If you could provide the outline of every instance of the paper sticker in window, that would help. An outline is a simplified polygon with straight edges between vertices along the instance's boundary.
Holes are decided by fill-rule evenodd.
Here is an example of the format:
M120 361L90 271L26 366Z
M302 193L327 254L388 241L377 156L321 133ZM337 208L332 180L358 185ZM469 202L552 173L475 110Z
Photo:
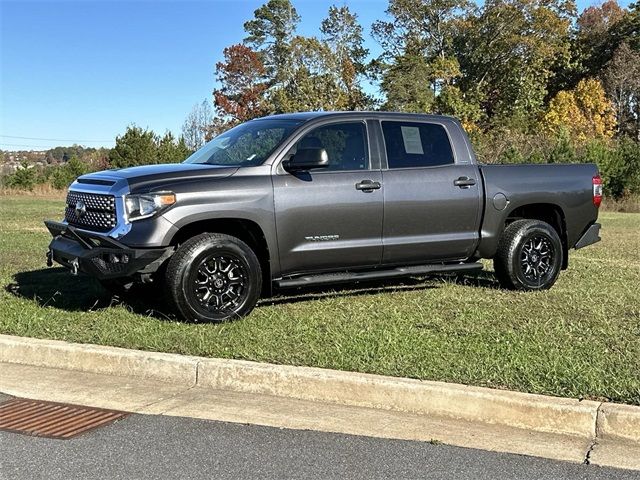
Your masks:
M405 150L407 154L415 154L424 155L420 134L419 127L401 126L401 130L404 143Z

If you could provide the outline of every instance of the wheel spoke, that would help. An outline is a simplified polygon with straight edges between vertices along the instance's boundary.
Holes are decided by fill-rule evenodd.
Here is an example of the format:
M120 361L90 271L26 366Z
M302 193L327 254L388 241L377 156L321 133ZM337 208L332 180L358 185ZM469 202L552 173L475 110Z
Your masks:
M248 293L246 285L248 273L242 261L233 254L218 254L206 258L200 263L193 282L193 291L198 302L203 308L213 313L222 313L232 311L242 304Z
M546 275L550 273L553 259L553 248L549 239L543 235L537 235L528 240L523 244L520 257L521 267L524 276L530 281L535 282L540 285Z
M213 267L213 269L211 266L209 262L204 262L200 270L203 273L207 275L207 277L212 274L215 274L215 263Z
M211 294L210 290L208 289L207 288L202 296L201 301L205 303L206 304L208 304Z

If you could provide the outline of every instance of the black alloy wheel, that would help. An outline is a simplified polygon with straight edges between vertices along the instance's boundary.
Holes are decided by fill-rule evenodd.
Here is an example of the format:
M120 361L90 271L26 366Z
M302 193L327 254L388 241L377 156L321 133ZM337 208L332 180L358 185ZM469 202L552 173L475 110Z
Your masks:
M252 249L240 239L229 235L214 233L203 233L192 238L180 245L169 261L165 274L165 286L169 302L178 315L187 321L202 322L218 322L242 318L250 313L257 303L262 287L262 273L260 263Z
M554 249L550 239L546 236L542 235L536 235L525 242L522 247L521 252L521 269L525 278L530 282L535 283L543 280L548 273L552 270L553 262Z
M523 219L515 221L507 226L499 239L497 252L494 258L494 268L497 279L503 288L519 290L540 290L550 288L556 281L561 269L563 258L563 247L558 233L554 227L544 221Z
M246 283L248 282L248 273L243 263L233 255L226 254L224 255L211 255L202 261L195 272L192 285L194 294L202 307L213 312L224 311L232 311L240 305L247 293Z

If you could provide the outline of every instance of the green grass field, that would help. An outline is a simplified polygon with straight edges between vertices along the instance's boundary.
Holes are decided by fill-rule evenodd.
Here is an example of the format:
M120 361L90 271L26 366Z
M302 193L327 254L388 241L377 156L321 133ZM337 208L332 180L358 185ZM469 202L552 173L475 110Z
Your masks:
M603 242L585 249L571 252L570 267L549 292L517 293L498 289L490 271L475 276L414 279L399 283L367 284L351 290L324 290L302 291L265 301L246 319L221 325L180 323L164 312L159 292L149 292L144 302L125 304L115 301L88 277L72 277L60 268L46 269L44 256L49 239L41 219L62 217L63 200L5 196L0 207L0 333L109 345L148 350L313 366L520 390L529 392L640 404L640 214L601 213Z

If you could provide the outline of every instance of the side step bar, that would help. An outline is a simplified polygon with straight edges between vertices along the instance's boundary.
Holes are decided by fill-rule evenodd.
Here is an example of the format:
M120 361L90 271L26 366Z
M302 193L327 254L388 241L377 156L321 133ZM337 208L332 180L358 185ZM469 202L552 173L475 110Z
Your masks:
M476 271L484 269L482 263L458 263L456 264L432 264L402 267L392 269L355 272L327 273L325 274L307 275L298 277L281 279L274 282L277 287L282 288L290 288L308 286L329 285L334 284L373 280L412 276L436 273L445 273L467 271Z

